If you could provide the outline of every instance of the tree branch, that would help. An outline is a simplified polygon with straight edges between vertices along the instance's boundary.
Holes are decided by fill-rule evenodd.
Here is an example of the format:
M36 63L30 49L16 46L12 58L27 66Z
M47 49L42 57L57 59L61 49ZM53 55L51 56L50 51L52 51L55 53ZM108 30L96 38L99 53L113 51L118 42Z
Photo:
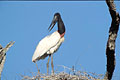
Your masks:
M1 80L1 75L4 65L6 58L6 53L9 49L15 42L13 42L11 41L4 49L0 44L0 80Z
M113 73L115 68L115 42L116 40L119 27L119 21L120 23L119 15L116 11L115 4L114 5L114 0L106 0L107 6L108 4L110 14L112 19L111 26L109 32L109 36L106 49L107 63L107 70L106 74L104 78L106 80L111 80L112 78Z

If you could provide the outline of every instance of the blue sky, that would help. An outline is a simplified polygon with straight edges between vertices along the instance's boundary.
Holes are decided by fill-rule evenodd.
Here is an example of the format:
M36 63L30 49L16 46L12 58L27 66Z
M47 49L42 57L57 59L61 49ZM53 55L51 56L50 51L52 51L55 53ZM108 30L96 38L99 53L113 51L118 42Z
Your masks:
M1 36L0 40L0 44L5 47L10 41L15 41L15 44L10 49L7 53L7 58L4 67L2 75L2 80L19 80L21 79L20 75L31 75L30 71L31 72L37 72L37 70L36 66L32 61L32 56L37 45L40 40L49 34L57 30L57 24L51 32L48 31L48 28L53 18L54 13L58 12L60 13L65 25L66 29L65 40L61 47L60 48L54 55L54 63L55 67L54 69L58 71L62 71L65 70L61 67L59 67L59 65L63 65L69 67L75 66L75 69L90 72L94 72L98 74L105 74L106 68L106 57L105 53L108 36L109 27L111 23L111 17L109 13L108 8L105 2L106 1L95 1L97 2L91 1L92 2L86 1L62 1L38 1L30 1L32 2L24 1L20 1L7 2L1 1L0 4L0 32ZM114 74L113 80L120 79L120 67L119 69L120 63L120 37L119 33L118 33L116 49L116 66ZM41 60L37 62L38 66L40 69L41 73L45 73L47 72L46 68L47 58L45 60ZM116 2L117 10L120 14L120 2ZM50 69L51 71L51 67L50 65Z

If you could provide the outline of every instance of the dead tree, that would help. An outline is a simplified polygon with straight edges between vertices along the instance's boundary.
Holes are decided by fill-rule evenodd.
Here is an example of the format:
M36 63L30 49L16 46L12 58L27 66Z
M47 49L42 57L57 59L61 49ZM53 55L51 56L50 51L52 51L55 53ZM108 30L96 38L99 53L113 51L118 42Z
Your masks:
M1 80L1 75L4 65L6 57L6 53L9 49L15 42L13 42L11 41L4 49L0 44L0 80Z
M109 37L107 43L106 51L107 63L107 69L104 79L107 80L111 80L112 78L113 73L115 68L115 42L116 40L119 27L120 18L119 17L119 13L116 12L115 3L114 5L114 0L106 0L107 5L109 9L110 14L112 19L111 25L109 31Z

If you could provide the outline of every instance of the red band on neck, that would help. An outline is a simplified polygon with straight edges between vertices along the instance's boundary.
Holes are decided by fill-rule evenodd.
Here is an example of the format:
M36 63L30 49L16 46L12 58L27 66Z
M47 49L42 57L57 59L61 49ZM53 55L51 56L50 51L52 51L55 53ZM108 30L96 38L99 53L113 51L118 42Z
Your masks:
M61 37L62 38L65 34L65 32L60 35Z

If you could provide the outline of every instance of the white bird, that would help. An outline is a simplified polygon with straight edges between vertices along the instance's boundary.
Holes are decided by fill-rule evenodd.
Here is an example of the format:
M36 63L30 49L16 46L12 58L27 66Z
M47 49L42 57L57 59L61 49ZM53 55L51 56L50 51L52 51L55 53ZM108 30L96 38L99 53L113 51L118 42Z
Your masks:
M53 62L53 53L55 53L57 51L64 40L65 28L64 24L59 13L55 13L54 16L54 17L51 24L48 29L51 31L53 27L54 27L57 22L58 26L58 30L54 32L50 35L47 36L41 40L37 46L32 58L32 61L35 62L41 59L45 59L48 55L49 56L47 64L47 75L49 71L48 70L49 64L49 60L51 56L51 60L52 72L54 75Z

